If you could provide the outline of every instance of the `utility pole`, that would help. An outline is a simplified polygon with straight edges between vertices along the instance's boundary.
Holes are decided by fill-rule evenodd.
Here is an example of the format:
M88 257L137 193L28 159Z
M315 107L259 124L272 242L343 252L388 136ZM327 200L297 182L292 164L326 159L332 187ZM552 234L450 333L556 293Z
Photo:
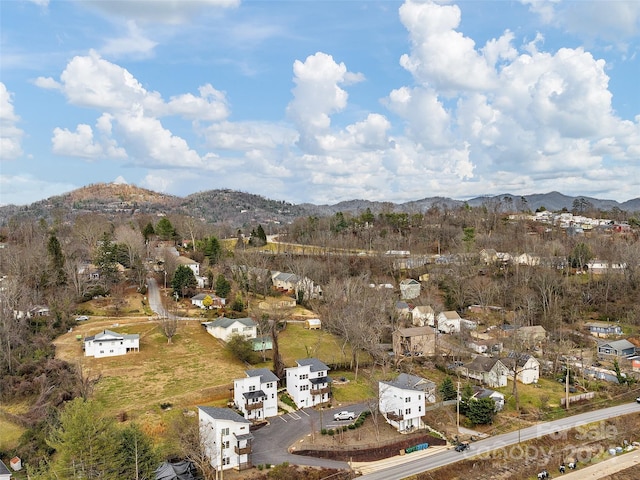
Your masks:
M460 431L460 381L458 381L457 384L457 432L459 435Z
M569 379L570 381L569 368L568 359L567 357L565 368L566 368L565 389L565 400L566 408L568 411L569 407Z

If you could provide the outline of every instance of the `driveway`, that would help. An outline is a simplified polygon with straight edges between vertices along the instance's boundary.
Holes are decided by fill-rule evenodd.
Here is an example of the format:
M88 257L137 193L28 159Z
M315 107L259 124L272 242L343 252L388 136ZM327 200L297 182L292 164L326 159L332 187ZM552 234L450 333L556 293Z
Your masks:
M295 442L311 432L312 427L318 432L323 428L333 428L351 423L347 421L337 422L333 420L333 414L346 409L355 412L356 417L367 408L365 403L347 406L341 406L333 409L318 411L312 408L304 409L270 418L268 425L253 432L254 436L251 461L254 465L267 464L276 465L285 462L292 464L330 468L343 469L350 468L347 462L331 460L289 453L289 447L295 448Z

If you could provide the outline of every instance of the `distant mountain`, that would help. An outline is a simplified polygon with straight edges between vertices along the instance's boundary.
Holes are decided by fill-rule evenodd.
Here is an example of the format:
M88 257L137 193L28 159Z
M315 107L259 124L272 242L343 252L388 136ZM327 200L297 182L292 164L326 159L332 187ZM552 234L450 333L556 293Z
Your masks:
M69 217L89 213L100 213L115 216L142 214L178 214L194 216L208 223L225 224L235 228L241 228L259 224L284 224L304 216L328 216L340 212L358 215L369 209L375 214L385 211L405 212L409 213L424 212L433 207L444 209L454 209L466 204L475 207L485 205L490 208L505 211L535 210L543 207L551 211L572 210L576 201L589 209L608 211L618 209L633 213L640 213L640 197L621 203L616 201L583 196L573 197L556 192L519 196L510 194L476 197L466 201L440 197L430 197L403 203L382 202L363 200L351 200L329 205L318 205L307 203L297 205L282 201L272 200L258 195L230 190L213 190L195 193L184 198L160 193L123 183L105 184L94 184L26 206L11 205L0 207L0 225L6 226L10 220Z

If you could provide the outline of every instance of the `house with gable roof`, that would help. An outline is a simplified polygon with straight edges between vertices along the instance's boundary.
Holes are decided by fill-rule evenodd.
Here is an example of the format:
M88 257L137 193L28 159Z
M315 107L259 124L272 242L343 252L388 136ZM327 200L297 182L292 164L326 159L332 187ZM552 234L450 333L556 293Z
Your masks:
M514 380L514 372L516 373L515 377L520 383L527 384L537 383L539 379L540 367L540 362L533 356L526 354L522 354L514 352L510 352L508 357L501 359L502 363L509 369L508 375L510 379Z
M379 410L389 424L396 428L399 432L404 433L424 427L422 416L424 415L426 402L435 402L435 393L436 387L435 383L424 378L402 372L395 380L379 382Z
M260 420L278 415L278 407L277 386L279 379L274 373L265 368L246 370L246 378L238 379L234 380L234 403L237 409L241 411L244 417L250 420Z
M231 469L244 470L252 467L251 458L253 436L250 432L251 422L231 409L227 408L222 408L198 406L200 442L211 465L216 471L220 469L225 470Z
M202 325L206 330L210 334L216 338L226 342L234 335L241 335L249 339L257 338L257 324L250 318L231 319L226 317L220 317L215 320L208 322L203 322Z
M199 293L192 297L191 298L191 304L198 307L202 309L208 309L203 303L206 297L210 297L212 302L211 306L208 308L223 308L226 304L226 299L219 297L212 293Z
M86 356L98 358L123 355L130 352L139 351L139 344L140 334L122 334L106 329L96 335L84 337L83 348Z
M412 316L412 322L414 326L419 327L425 326L429 326L433 327L435 323L435 313L432 307L428 305L424 306L415 306L411 312Z
M421 283L414 279L410 278L401 280L399 285L400 289L401 298L404 300L408 300L416 298L420 295L421 291Z
M487 386L492 388L503 387L507 385L508 369L501 361L500 359L481 356L477 356L471 362L459 367L459 371L468 378L477 380Z
M426 326L422 327L399 328L392 333L392 347L395 356L430 356L435 354L436 338L437 333L435 329L431 327Z
M602 358L610 358L612 359L616 357L620 358L633 356L636 352L636 346L627 339L599 343L597 349L598 356Z
M0 462L0 480L11 480L12 475L10 471L2 461L1 459Z
M296 360L297 366L286 368L286 390L291 397L298 408L304 408L321 404L326 403L330 400L330 384L331 380L328 376L329 367L319 360L315 358L305 358L307 359Z

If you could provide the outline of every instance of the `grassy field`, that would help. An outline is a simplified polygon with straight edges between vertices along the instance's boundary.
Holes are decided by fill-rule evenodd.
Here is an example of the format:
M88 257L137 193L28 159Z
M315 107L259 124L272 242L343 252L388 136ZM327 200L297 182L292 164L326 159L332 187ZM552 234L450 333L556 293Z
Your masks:
M95 389L95 397L111 413L127 412L130 417L159 409L160 404L169 403L177 407L186 407L201 403L227 399L233 379L243 375L246 366L229 355L223 344L208 334L197 321L181 322L176 336L169 345L156 322L136 319L118 319L116 325L106 320L93 320L56 339L57 356L72 363L81 365L85 374L93 377L102 375ZM99 359L84 357L80 342L75 339L76 334L90 335L97 333L105 328L124 333L140 333L140 351L117 357Z
M7 420L0 416L0 451L8 451L14 448L18 444L18 440L25 431L25 429Z

